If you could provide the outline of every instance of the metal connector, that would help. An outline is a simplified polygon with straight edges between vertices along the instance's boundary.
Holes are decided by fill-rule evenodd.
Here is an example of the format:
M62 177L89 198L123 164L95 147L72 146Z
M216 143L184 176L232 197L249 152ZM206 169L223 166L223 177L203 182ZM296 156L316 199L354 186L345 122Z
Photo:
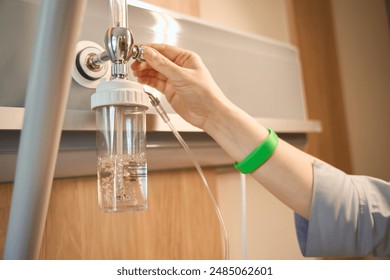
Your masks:
M98 81L104 77L108 78L106 75L108 68L107 61L112 61L111 72L111 79L127 79L129 73L128 66L128 61L134 59L141 62L145 61L143 55L144 47L134 45L132 32L128 28L122 27L111 27L106 31L104 43L106 47L102 48L93 42L85 41L79 42L79 46L77 49L75 68L72 75L79 84L89 88L96 88Z
M152 105L153 106L155 107L159 105L160 104L160 100L152 94L146 91L145 92L148 96Z
M146 91L145 92L148 96L152 105L156 110L165 123L169 123L170 121L170 119L168 115L164 109L160 104L160 100L152 94Z
M140 62L145 62L144 55L143 57L144 53L144 48L143 46L139 46L135 45L133 48L133 51L132 58Z
M99 54L93 53L88 54L87 58L86 59L86 64L89 69L93 71L97 69L101 69L103 64L111 59L106 51L104 51Z

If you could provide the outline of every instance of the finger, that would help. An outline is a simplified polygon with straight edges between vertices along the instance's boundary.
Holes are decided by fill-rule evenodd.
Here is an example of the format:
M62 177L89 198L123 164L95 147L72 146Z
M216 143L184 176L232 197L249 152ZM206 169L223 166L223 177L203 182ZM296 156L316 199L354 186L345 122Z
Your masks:
M146 70L137 71L133 71L133 75L136 77L142 77L147 76L157 78L162 80L166 80L167 78L165 76L158 72L153 69L144 69Z
M137 81L142 84L145 84L156 89L161 92L164 92L165 94L167 84L166 81L159 79L155 77L147 76L143 76L141 77L137 77Z
M150 65L149 64L144 62L135 61L131 64L130 68L131 66L132 71L140 71L148 69L152 69Z
M143 55L146 62L154 69L169 79L177 79L181 77L181 68L169 59L169 57L166 57L157 51L152 48L148 47L145 47Z
M139 46L148 47L154 49L158 52L172 61L175 61L178 56L184 54L188 52L188 51L185 50L177 47L164 44L152 43L141 43L143 44L138 44Z

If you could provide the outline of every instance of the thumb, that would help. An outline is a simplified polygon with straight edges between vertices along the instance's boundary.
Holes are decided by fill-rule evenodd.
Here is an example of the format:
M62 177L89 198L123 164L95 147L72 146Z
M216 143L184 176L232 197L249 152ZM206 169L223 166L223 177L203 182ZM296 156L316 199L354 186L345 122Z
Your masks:
M149 47L144 47L143 56L146 62L155 70L163 75L169 79L175 79L181 76L180 66L177 65L170 60L154 49Z

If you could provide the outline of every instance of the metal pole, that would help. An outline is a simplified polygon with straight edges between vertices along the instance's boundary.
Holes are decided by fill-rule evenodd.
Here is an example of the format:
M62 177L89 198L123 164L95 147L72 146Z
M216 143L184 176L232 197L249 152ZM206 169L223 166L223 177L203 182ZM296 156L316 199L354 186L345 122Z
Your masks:
M41 5L36 42L34 48L26 97L24 123L19 147L15 179L4 253L4 259L37 259L39 255L49 202L64 116L69 92L76 42L78 38L86 5L86 0L43 0Z

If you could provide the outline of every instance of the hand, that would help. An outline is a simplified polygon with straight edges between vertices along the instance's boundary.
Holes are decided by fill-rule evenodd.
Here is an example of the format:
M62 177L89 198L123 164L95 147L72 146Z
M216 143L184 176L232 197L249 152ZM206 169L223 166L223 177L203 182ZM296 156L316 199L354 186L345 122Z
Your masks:
M138 82L151 86L164 93L174 110L190 123L204 130L207 122L215 111L219 104L225 103L230 103L216 84L199 56L192 52L175 47L161 44L144 44L144 58L146 62L134 62L131 66L134 76L138 78Z

